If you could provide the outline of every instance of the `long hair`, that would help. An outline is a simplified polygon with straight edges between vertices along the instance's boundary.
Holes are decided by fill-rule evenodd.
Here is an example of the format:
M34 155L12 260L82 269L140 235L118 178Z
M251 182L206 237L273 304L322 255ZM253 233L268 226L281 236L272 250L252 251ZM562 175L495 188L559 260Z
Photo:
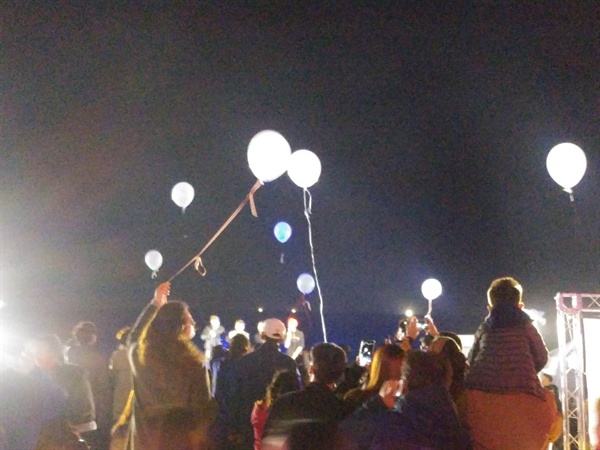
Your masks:
M168 373L169 369L175 367L194 366L205 363L205 358L202 352L189 340L185 338L183 326L186 321L186 315L189 306L183 302L173 301L161 306L141 334L138 351L141 364L152 367L159 372Z
M237 334L231 339L229 351L229 359L237 359L246 354L250 351L251 347L249 339L245 335L241 334Z
M365 390L379 390L386 380L395 379L400 379L402 364L406 353L398 346L393 344L387 344L378 348L374 353L369 374L369 380L364 389Z
M264 400L266 408L269 408L275 400L287 393L299 390L298 378L297 374L291 371L277 371L273 377L272 381L267 388L266 395Z
M456 400L464 391L464 382L466 373L468 370L468 365L466 361L466 358L459 348L457 344L452 338L442 336L438 336L431 347L431 352L442 355L448 362L452 369L452 381L449 390L452 396L452 398Z

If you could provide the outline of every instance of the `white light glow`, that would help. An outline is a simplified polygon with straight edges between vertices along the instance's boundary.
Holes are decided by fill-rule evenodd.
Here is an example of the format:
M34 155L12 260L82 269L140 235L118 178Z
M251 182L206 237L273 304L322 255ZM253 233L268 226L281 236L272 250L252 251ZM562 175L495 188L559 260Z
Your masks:
M413 316L414 314L414 313L412 309L407 309L405 312L405 316L409 318Z
M561 143L551 149L547 157L546 163L548 172L554 181L562 187L565 191L570 192L572 188L580 182L584 175L587 167L587 162L585 154L581 148L571 143Z

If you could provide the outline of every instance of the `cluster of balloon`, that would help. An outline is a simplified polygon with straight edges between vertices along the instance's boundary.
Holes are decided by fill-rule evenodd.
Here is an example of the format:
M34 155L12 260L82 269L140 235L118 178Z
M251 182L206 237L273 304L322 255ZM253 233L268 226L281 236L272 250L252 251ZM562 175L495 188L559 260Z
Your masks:
M561 143L552 148L547 157L546 163L547 169L551 177L556 183L562 187L565 192L569 193L571 201L574 201L572 188L578 184L584 176L587 166L587 162L585 154L581 148L571 143Z
M163 262L163 258L161 254L158 250L149 250L145 255L145 262L148 267L152 270L152 277L153 279L157 277L157 273L161 266Z
M422 285L421 290L423 295L428 301L428 311L426 316L430 316L432 311L432 304L433 300L437 299L442 293L442 286L440 282L435 279L431 278L424 281Z
M283 244L287 242L290 238L292 234L292 228L288 223L284 222L278 222L274 227L273 232L276 238L279 242ZM284 252L282 252L280 256L280 263L284 265Z
M171 193L171 197L174 203L182 209L182 213L185 213L185 209L190 205L194 198L195 194L194 188L190 184L186 182L180 182L175 185L172 189Z

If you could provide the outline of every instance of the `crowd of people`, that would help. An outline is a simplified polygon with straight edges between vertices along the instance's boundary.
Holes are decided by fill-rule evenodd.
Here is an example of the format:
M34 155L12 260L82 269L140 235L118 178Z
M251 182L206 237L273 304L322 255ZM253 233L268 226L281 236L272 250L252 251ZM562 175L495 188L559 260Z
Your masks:
M487 449L542 450L560 438L563 420L553 391L544 388L538 377L549 356L543 340L524 311L521 285L512 278L494 279L487 292L489 314L478 329L468 358L463 355L461 339L453 332L440 332L429 316L424 331L412 317L394 338L377 347L368 366L348 359L348 349L332 343L319 343L308 351L296 318L285 323L273 317L261 322L252 341L241 319L228 334L215 315L201 332L204 352L193 343L197 325L186 303L168 300L170 285L161 283L133 326L118 332L119 347L107 362L96 348L97 330L92 322L82 322L73 329L73 340L65 345L54 335L39 335L27 343L16 366L2 372L0 415L0 450L54 449L133 450L239 450L314 449L351 450L374 449Z

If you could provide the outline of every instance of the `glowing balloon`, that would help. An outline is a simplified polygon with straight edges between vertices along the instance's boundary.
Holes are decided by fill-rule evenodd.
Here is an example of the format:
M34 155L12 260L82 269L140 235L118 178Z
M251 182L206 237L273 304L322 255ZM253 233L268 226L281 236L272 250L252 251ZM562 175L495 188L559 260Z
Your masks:
M566 191L572 193L571 189L581 181L586 171L587 163L585 154L581 148L571 143L561 143L551 149L547 157L546 163L548 172L554 181L558 184Z
M195 192L193 187L189 183L185 182L180 182L174 186L171 192L171 197L174 203L178 206L182 208L182 212L185 212L186 207L189 206L194 198Z
M291 153L291 148L287 141L280 133L270 130L264 130L255 135L251 140L249 144L247 153L249 166L253 174L263 183L272 181L278 178L287 170L289 160Z
M298 277L297 282L297 286L299 290L302 294L308 295L314 290L315 286L315 281L312 275L307 273L303 273Z
M146 253L145 258L145 262L152 271L152 278L156 278L157 273L163 262L163 258L160 252L156 250L151 250Z
M442 287L441 283L437 280L432 278L433 279L428 279L423 283L421 288L423 296L430 301L434 300L439 297L442 293Z
M311 150L296 150L291 156L289 161L288 174L293 183L302 188L307 188L313 186L319 179L321 172L321 164L319 159Z
M284 243L288 241L292 234L292 228L288 223L284 222L278 222L275 226L273 231L276 238L279 242Z

